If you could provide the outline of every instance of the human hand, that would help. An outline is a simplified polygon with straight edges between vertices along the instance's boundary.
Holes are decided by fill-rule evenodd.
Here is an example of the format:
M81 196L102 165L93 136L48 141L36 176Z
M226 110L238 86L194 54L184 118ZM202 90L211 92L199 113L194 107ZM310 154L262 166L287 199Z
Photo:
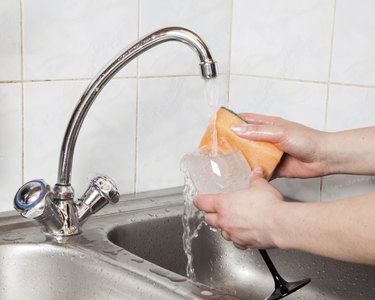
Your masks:
M254 168L249 188L233 192L219 194L203 195L199 195L194 199L194 203L197 208L205 212L205 221L210 225L216 228L221 228L222 236L227 240L231 240L237 247L242 249L249 248L256 248L260 249L276 247L272 232L273 224L272 212L279 212L279 206L284 203L282 195L273 187L268 182L265 178L261 167Z
M305 178L322 176L328 173L325 161L326 152L325 147L326 133L302 125L294 122L288 121L278 117L244 113L239 115L250 124L237 125L232 128L237 135L243 138L254 141L264 141L273 143L281 150L285 152L281 162L274 172L272 178L283 177L292 177Z

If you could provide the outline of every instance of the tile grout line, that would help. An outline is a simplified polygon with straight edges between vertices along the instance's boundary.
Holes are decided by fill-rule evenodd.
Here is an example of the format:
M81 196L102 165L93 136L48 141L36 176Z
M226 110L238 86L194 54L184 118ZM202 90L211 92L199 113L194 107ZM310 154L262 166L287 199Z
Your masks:
M316 84L320 84L323 85L328 83L326 81L310 80L299 79L271 76L260 75L246 74L234 73L230 75L241 77L246 77L259 79L272 80L286 81L304 83Z
M333 54L334 36L335 25L336 13L336 0L334 0L333 5L334 5L333 14L333 18L331 30L332 30L331 37L330 51L329 56L328 75L327 88L326 103L325 118L324 129L327 130L328 116L329 93L330 89L331 81L332 61Z
M32 83L59 82L80 81L90 81L94 78L67 78L63 79L52 79L54 80L48 79L26 80L16 80L0 81L0 84L21 83L21 82L26 83ZM111 80L132 79L157 79L174 78L195 77L200 77L202 76L198 74L194 75L188 74L182 75L184 74L180 75L174 75L152 76L136 76L138 75L130 76L117 76L111 79ZM226 73L217 73L220 75L226 75Z
M369 89L374 89L375 87L374 85L357 84L353 83L346 83L340 82L330 81L330 85L334 85L350 87L364 88Z
M24 41L23 22L23 0L19 0L20 6L20 50L21 76L21 178L22 184L24 183L25 175L25 148L24 150L25 142L25 122L24 118L25 118L24 96L24 66L23 45Z
M317 81L298 79L268 76L233 73L231 76L246 77L258 79L273 80L285 81L323 85L329 83L324 81ZM85 78L75 78L53 79L46 79L24 80L0 80L0 84L25 83L31 83L58 82L81 81L91 81L93 78ZM180 75L171 75L149 76L117 76L113 78L113 80L130 79L139 79L143 80L152 79L159 79L176 78L199 77L199 74L194 75L190 74ZM333 86L337 85L340 86L360 88L375 89L375 85L367 85L361 84L330 81L330 85ZM219 71L218 75L228 75L228 73L220 73Z
M136 193L137 191L137 187L138 181L137 183L138 169L138 129L139 123L138 125L139 119L138 121L139 109L139 60L137 57L136 68L137 72L136 77L136 91L135 120L135 143L134 147L135 151L134 156L134 188L133 192ZM137 39L139 39L140 35L140 20L141 0L138 0L138 9L137 30Z
M324 130L327 131L328 120L328 116L329 98L331 81L332 61L333 54L334 38L335 25L336 17L336 0L334 0L333 3L333 17L331 31L331 39L330 48L329 59L328 72L328 76L326 94L325 116L324 121ZM320 202L322 202L323 201L323 197L324 179L322 176L320 179Z

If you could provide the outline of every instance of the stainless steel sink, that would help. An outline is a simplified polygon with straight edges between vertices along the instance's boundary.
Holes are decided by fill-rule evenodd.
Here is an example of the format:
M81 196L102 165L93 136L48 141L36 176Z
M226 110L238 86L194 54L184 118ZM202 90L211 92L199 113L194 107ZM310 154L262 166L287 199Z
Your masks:
M0 246L0 252L1 262L0 285L1 299L117 299L126 298L128 291L118 282L126 279L123 273L113 267L102 261L98 260L84 252L78 251L65 246L42 244L19 244L10 246Z
M8 235L3 240L14 240L15 244L1 244L0 249L0 299L18 299L39 300L62 299L82 300L91 299L172 299L179 298L179 294L157 282L147 278L147 273L137 271L120 262L116 262L108 256L120 254L118 250L110 246L106 247L107 243L103 239L89 240L82 236L78 236L61 241L30 242L30 237L15 237L14 232L11 239ZM37 236L36 232L26 231L32 235Z
M224 240L218 232L214 232L206 226L202 228L198 237L193 242L194 267L196 271L197 281L243 299L263 299L273 291L273 281L258 251L248 250L244 251L236 248L231 243ZM375 299L375 267L341 262L304 253L276 250L271 250L270 255L281 274L288 280L294 280L306 277L313 278L311 283L288 297L288 299ZM185 277L187 260L183 250L182 241L182 235L183 231L181 217L183 206L178 206L170 209L167 215L160 210L148 211L146 215L142 214L137 216L131 223L118 226L109 232L108 237L113 243L146 260Z
M104 209L85 224L82 234L65 238L46 237L36 223L21 218L14 214L0 214L0 299L36 299L40 300L59 299L241 299L264 299L273 289L273 281L257 251L241 251L222 239L219 234L204 227L193 244L194 263L198 282L193 282L185 277L186 258L182 248L182 228L181 215L184 208L180 189L144 194L123 196L118 204ZM290 296L287 299L375 299L375 267L340 262L302 253L273 250L270 255L283 276L289 280L311 277L313 282Z

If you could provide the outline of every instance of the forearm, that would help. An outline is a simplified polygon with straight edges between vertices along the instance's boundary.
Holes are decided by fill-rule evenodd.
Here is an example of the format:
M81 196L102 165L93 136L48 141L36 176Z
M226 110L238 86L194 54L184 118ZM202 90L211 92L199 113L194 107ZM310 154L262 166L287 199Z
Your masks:
M371 264L375 264L375 193L362 196L333 202L319 203L292 203L284 202L274 215L273 222L273 238L277 247L285 249L294 249L343 260Z
M375 127L366 127L368 128L363 128L339 132L333 133L327 133L322 145L322 153L326 153L323 158L324 167L327 174L362 174L366 175L375 174Z

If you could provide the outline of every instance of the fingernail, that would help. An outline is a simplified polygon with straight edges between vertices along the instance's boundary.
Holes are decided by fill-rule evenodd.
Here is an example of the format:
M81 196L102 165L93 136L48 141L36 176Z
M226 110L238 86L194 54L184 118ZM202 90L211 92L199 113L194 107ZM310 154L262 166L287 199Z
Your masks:
M247 126L245 125L235 125L231 126L232 130L237 133L243 133L247 131Z
M259 174L263 174L263 168L259 166L256 166L253 170L253 172Z

